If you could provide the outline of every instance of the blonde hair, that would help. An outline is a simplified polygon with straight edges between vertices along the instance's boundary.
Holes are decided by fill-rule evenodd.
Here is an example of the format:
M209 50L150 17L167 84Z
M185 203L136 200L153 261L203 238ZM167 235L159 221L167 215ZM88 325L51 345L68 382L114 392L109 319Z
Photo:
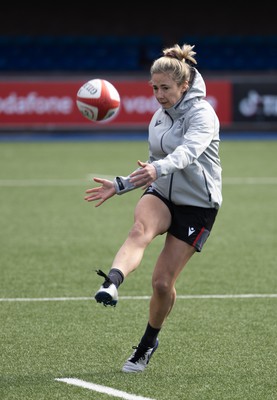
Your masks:
M194 49L195 45L184 44L181 48L177 43L173 47L165 48L163 51L163 56L162 56L154 61L150 69L151 76L156 73L168 73L177 84L180 85L184 83L184 81L190 81L191 78L192 66L197 63L194 57L196 53L193 49Z

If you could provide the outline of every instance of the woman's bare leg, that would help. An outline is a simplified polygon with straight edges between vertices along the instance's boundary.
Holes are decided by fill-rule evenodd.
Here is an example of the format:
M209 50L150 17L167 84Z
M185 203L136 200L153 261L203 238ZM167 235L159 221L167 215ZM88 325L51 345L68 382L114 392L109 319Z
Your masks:
M194 248L188 244L168 234L166 240L164 247L158 259L153 273L152 282L153 292L150 303L149 316L149 322L152 327L157 329L161 328L165 320L171 311L176 299L176 291L174 286L177 278L184 267L195 252Z
M136 207L134 217L134 223L125 241L118 251L112 263L112 268L118 269L123 273L125 277L131 272L137 268L141 261L146 248L156 236L165 232L171 224L171 215L167 206L158 198L152 195L144 195L139 201Z

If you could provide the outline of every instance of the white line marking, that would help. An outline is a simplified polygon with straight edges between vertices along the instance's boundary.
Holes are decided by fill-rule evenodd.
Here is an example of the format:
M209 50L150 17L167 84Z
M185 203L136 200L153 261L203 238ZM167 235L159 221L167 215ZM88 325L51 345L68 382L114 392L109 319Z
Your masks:
M84 179L85 180L79 179L25 179L19 180L0 180L0 186L3 187L18 187L16 186L25 187L34 187L55 186L79 186L84 184L88 184L88 181Z
M226 177L224 178L223 176L223 184L269 184L277 184L277 177Z
M98 392L107 394L110 396L112 396L120 398L127 400L155 400L153 399L152 399L136 395L127 393L119 390L104 386L100 385L74 378L57 378L54 380L66 383L72 385L77 386Z
M19 186L24 187L35 187L40 186L38 187L49 186L79 186L85 184L91 183L93 181L93 177L97 177L105 179L109 179L111 180L115 177L113 176L98 174L93 175L89 174L86 179L53 179L49 178L35 179L0 179L0 187L15 187Z
M93 177L98 177L112 180L115 176L105 175L95 173L94 175L90 175L85 179L14 179L0 179L0 187L33 187L56 186L80 186L86 184L93 183ZM223 180L223 184L240 185L277 185L277 177L224 177Z
M234 299L257 298L277 298L277 293L268 294L218 294L196 295L177 295L177 299L182 299L186 300L193 299ZM47 298L0 298L0 302L33 302L46 301L44 302L51 301L85 301L90 300L88 301L94 300L93 297L54 297L50 298L46 297ZM120 296L120 300L149 300L152 296Z

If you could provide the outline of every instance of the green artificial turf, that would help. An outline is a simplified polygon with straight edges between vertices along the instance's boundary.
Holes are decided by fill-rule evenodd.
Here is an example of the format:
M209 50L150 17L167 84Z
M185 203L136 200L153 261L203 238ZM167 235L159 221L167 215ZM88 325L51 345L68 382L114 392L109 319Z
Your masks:
M277 214L277 141L222 141L220 151L223 169L223 204L211 234L202 252L194 256L180 276L176 285L178 299L159 336L161 344L143 374L125 374L121 372L122 365L142 336L147 322L152 270L164 240L163 236L156 238L146 251L140 267L125 280L119 291L119 301L116 308L106 308L94 301L93 297L103 280L94 272L98 267L107 272L113 257L125 238L132 223L134 206L141 193L140 189L121 196L116 196L98 208L84 200L85 190L93 185L92 176L126 175L136 168L138 159L147 160L147 143L142 141L82 142L8 142L0 144L0 244L0 322L0 396L1 400L64 400L111 400L111 395L59 382L56 378L75 378L125 392L131 395L158 400L277 400L277 394L277 264L276 260Z

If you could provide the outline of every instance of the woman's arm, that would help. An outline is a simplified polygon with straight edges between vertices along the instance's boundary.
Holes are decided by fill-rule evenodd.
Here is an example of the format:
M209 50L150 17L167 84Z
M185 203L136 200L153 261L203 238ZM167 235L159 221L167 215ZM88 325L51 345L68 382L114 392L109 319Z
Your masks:
M116 194L120 195L126 193L139 187L146 189L152 183L157 179L157 175L155 167L149 163L145 163L138 161L139 168L132 173L128 177L119 176L115 177L113 181L105 179L97 178L93 178L94 181L101 184L101 186L85 190L88 195L83 198L89 202L100 200L95 206L97 207L101 205L105 201L110 198Z

